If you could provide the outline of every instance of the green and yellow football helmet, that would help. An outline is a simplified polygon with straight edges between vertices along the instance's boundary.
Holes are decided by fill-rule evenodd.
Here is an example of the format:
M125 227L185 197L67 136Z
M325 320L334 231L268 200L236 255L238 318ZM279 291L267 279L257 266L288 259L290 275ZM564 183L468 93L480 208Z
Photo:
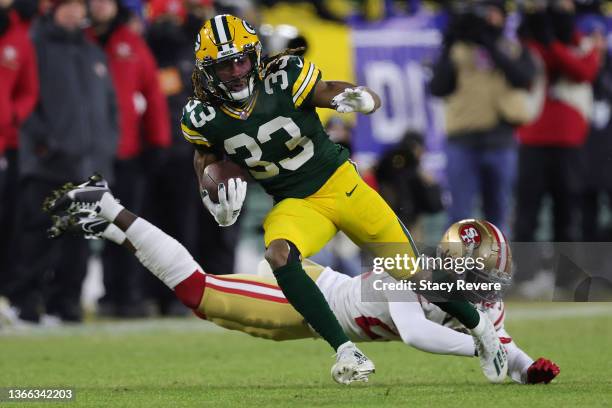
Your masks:
M261 62L261 43L254 28L246 21L232 15L224 14L215 16L204 23L197 35L195 46L196 72L201 76L201 90L211 102L245 103L253 94L256 81L261 80L262 67ZM232 60L238 61L247 57L251 62L251 69L239 78L234 78L229 81L223 81L219 78L216 68L222 63ZM247 86L239 91L233 91L230 82L247 78Z

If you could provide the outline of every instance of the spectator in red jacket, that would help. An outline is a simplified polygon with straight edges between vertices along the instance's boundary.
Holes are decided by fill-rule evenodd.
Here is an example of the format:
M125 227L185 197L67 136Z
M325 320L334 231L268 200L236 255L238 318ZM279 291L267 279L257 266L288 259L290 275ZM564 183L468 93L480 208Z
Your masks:
M543 197L550 194L553 206L553 241L558 242L576 241L577 237L577 215L581 182L581 150L588 133L593 101L592 83L596 78L600 65L600 50L603 45L602 37L581 37L576 30L574 20L574 3L570 0L555 0L547 7L525 15L519 33L524 41L539 55L545 65L547 93L543 108L538 118L532 123L520 128L518 134L520 143L518 187L515 232L515 241L530 242L535 241L535 233L538 227L538 217ZM521 268L519 264L516 272L532 270L536 268Z
M117 93L120 121L120 138L115 166L116 176L114 191L119 191L126 204L142 210L142 205L148 164L156 165L171 142L171 137L167 101L160 89L157 65L145 41L128 27L129 12L116 0L89 0L92 25L88 33L104 50L107 56L114 85ZM103 256L104 276L106 295L101 304L103 311L107 314L118 316L140 316L144 314L142 303L142 280L146 276L140 265L118 248L110 246L105 248Z
M36 103L38 95L38 78L36 68L36 59L33 47L27 32L23 28L16 12L10 9L11 0L0 0L0 154L4 153L7 147L17 147L18 127L32 111Z
M8 271L12 269L9 256L13 240L17 190L17 157L18 131L21 124L33 110L37 100L39 89L35 51L27 32L21 24L19 17L15 11L10 8L12 0L0 0L0 231L0 272L0 288L7 279Z

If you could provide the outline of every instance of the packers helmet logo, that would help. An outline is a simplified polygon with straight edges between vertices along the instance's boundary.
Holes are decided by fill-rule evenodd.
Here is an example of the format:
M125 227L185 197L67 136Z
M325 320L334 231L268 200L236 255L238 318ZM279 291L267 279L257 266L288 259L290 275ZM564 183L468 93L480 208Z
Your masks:
M459 231L459 235L461 239L465 246L471 249L477 248L481 243L482 239L480 233L475 225L471 224L465 224L461 226Z
M243 20L242 19L242 23L243 25L245 30L249 33L253 35L256 35L256 31L247 21Z
M196 53L199 49L201 44L201 37L200 33L198 33L196 39L194 50Z

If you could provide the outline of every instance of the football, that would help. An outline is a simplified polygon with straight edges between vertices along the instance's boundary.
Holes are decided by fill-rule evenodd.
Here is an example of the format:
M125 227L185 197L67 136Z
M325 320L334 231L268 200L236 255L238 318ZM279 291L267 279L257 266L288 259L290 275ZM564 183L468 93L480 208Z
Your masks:
M212 201L218 204L218 185L223 182L227 187L227 181L232 178L240 178L244 181L248 181L248 175L241 167L234 163L229 161L220 161L211 164L206 167L204 171L204 177L202 181L202 187L206 189Z

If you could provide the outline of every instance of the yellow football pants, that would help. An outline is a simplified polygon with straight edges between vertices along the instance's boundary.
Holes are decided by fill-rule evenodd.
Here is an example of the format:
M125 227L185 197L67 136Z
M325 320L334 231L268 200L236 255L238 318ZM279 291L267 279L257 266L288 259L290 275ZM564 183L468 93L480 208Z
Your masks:
M197 315L220 326L232 330L237 330L258 337L280 341L285 340L309 338L317 337L314 331L310 329L302 317L287 300L274 278L268 278L250 274L239 274L215 276L207 274L203 296L197 311ZM303 267L310 278L315 282L325 268L309 261L304 261Z
M379 194L364 182L351 162L346 161L317 192L303 199L288 198L277 203L268 214L263 225L265 232L264 237L266 248L273 240L282 239L292 242L305 258L314 255L341 229L355 244L376 256L392 257L398 254L413 257L419 254L409 233L393 211ZM415 271L401 269L387 271L397 279L408 279Z

